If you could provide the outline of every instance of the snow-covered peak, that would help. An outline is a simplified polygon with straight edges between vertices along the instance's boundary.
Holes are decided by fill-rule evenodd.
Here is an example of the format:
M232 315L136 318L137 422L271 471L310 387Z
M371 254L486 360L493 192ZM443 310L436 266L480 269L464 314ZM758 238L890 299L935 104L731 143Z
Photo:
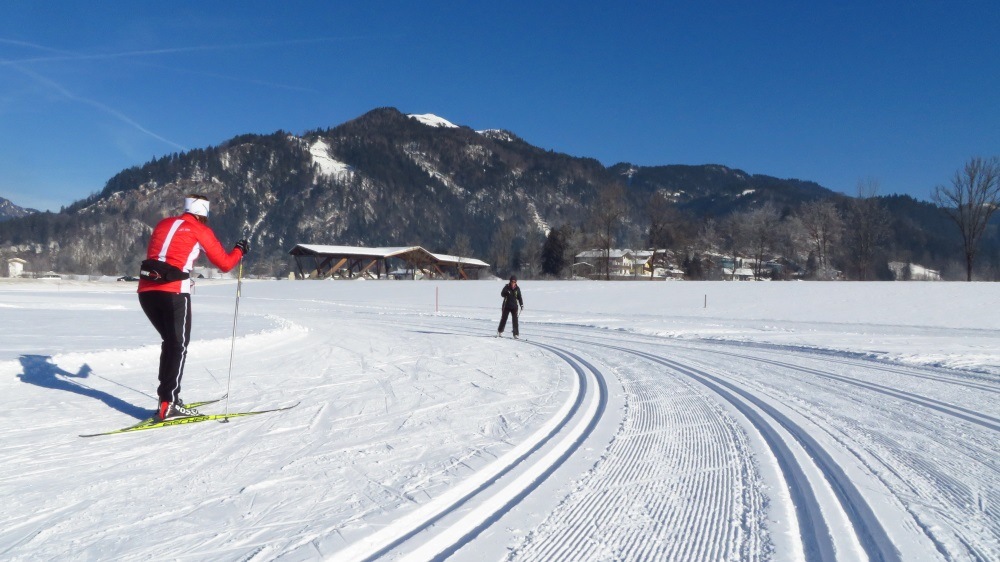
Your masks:
M445 119L432 114L410 114L407 116L418 121L425 125L433 127L450 128L458 128L457 126Z

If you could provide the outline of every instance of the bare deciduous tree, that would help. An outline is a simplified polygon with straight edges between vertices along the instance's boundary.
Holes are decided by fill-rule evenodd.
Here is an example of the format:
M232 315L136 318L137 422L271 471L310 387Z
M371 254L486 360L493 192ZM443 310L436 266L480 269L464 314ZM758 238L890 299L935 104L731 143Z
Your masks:
M782 256L791 262L798 262L806 260L812 247L811 241L809 239L806 230L800 217L794 214L784 217L782 222L780 235L776 249L776 253Z
M627 210L625 204L625 189L621 184L615 183L605 187L599 191L595 206L591 211L591 221L595 234L595 242L598 248L604 252L604 259L605 279L610 280L610 253L615 241L618 230L626 216Z
M877 180L870 178L858 182L856 198L850 202L847 220L848 232L847 248L850 262L856 279L863 281L875 278L875 260L879 250L889 237L892 217L876 196L880 185Z
M470 237L464 232L456 235L449 250L454 256L463 257L471 257L473 253Z
M500 276L504 276L511 271L513 259L513 246L516 235L516 230L511 221L503 221L493 236L490 253L493 263L495 272Z
M707 218L700 226L697 234L695 238L695 245L707 250L712 251L721 248L721 236L719 232L719 226L716 220L712 218ZM692 247L689 251L694 251Z
M749 211L745 214L744 225L745 243L750 255L754 260L753 272L755 279L760 280L763 275L765 258L772 253L778 241L780 216L778 209L772 203L768 202L755 209Z
M520 267L520 274L528 278L535 278L539 276L541 272L541 266L542 260L541 253L545 238L541 230L532 229L525 232L521 254Z
M665 249L676 243L678 224L681 220L680 215L673 203L663 191L656 191L650 198L647 209L647 213L650 221L648 240L652 254L650 261L650 280L654 279L657 253L658 249Z
M747 238L746 234L748 229L747 225L748 221L746 212L736 212L726 217L722 222L719 231L724 256L732 259L731 281L736 279L740 263L740 257L747 251Z
M815 201L802 206L799 217L806 236L816 261L815 277L819 279L828 279L832 278L831 254L840 241L844 228L844 222L836 206L832 201L827 199Z
M932 193L932 200L940 208L945 211L958 227L961 235L965 261L967 281L972 281L973 266L980 241L993 214L1000 206L1000 158L995 156L991 158L974 157L955 173L950 187L940 186L935 187Z

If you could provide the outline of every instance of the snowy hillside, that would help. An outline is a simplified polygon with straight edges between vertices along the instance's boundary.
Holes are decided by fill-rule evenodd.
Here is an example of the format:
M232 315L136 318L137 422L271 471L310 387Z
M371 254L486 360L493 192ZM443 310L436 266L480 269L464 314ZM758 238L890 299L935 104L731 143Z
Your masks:
M523 282L522 341L496 337L500 282L245 282L243 288L229 400L205 408L212 413L295 405L286 412L89 439L77 436L131 425L153 410L158 339L137 305L133 284L0 280L0 392L6 398L0 418L0 559L12 560L721 560L1000 560L1000 325L1000 285L957 283L775 283ZM187 402L215 398L226 393L236 284L200 281L194 300L194 331L182 393Z
M409 117L420 122L425 125L433 127L450 128L457 128L457 126L444 118L431 114L410 114Z
M321 139L316 141L309 147L309 151L312 156L314 164L318 165L321 174L328 177L338 177L351 171L350 166L331 157L330 154L330 146Z

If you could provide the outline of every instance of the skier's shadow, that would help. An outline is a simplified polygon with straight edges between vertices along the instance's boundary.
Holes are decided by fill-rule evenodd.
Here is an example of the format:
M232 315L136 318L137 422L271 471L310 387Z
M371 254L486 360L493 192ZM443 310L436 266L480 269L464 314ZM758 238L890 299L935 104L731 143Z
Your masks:
M18 377L24 382L41 387L71 392L99 400L112 408L137 419L143 419L149 416L150 410L138 407L108 393L89 387L82 381L92 374L92 368L86 364L81 367L78 373L72 373L61 368L51 361L51 356L35 355L21 355L20 360L23 371Z

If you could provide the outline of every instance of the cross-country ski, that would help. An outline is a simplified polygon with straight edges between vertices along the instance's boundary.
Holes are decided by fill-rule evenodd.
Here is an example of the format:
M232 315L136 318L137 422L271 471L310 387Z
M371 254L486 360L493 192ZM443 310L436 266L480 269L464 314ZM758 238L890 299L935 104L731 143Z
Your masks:
M160 420L155 417L151 417L137 424L123 428L106 432L80 435L82 437L93 437L126 433L195 423L207 421L225 421L231 418L237 418L287 410L299 405L297 403L290 406L261 410L242 411L219 414L202 414L190 416L185 416ZM196 408L207 403L198 403L189 405Z

